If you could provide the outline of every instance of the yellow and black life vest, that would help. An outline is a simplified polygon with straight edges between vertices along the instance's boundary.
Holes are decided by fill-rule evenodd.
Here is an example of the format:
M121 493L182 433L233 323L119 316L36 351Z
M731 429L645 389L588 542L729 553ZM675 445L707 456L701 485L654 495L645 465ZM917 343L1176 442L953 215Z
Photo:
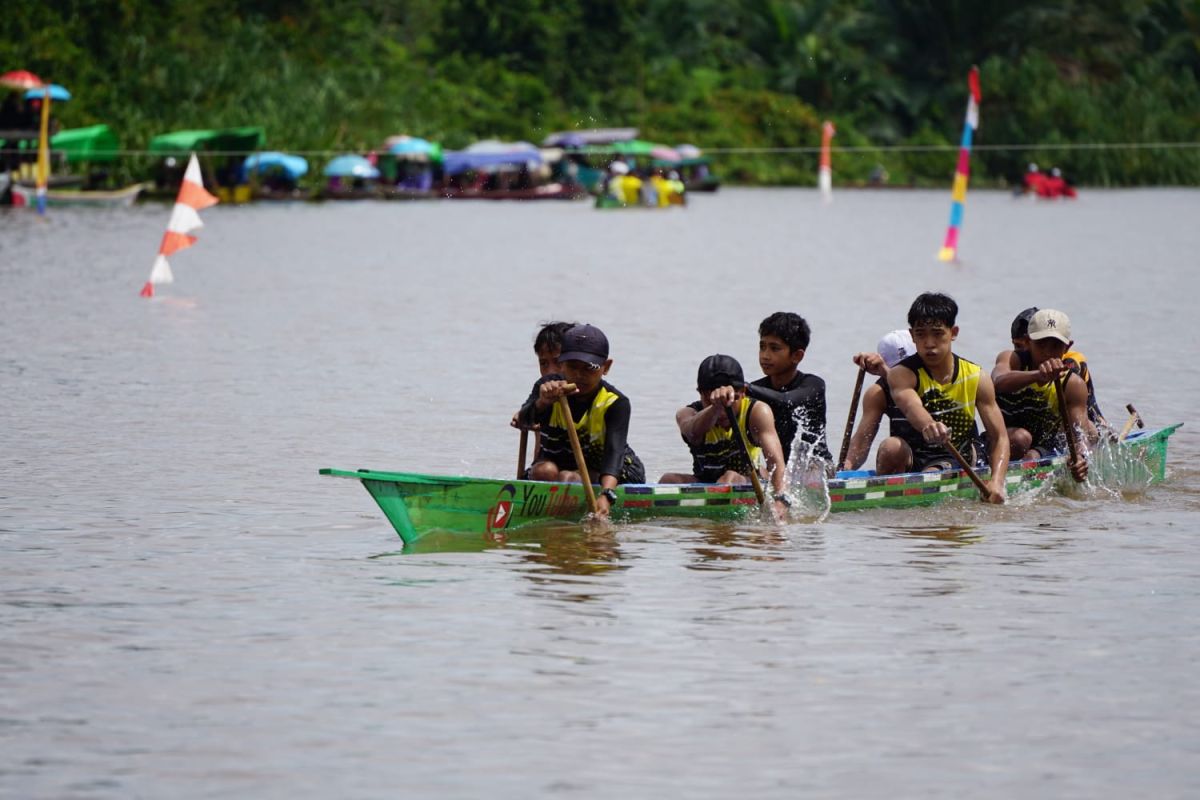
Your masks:
M715 425L706 432L703 443L695 444L688 442L693 458L693 473L699 482L714 482L727 471L731 470L748 476L751 469L763 464L761 447L752 444L749 459L739 430ZM736 407L736 418L738 429L748 432L748 421L750 410L756 401L748 397L743 397ZM703 410L703 405L698 401L689 406L698 411Z
M935 420L944 424L950 431L950 438L956 449L969 459L970 446L979 440L976 422L976 396L982 371L979 365L953 354L954 366L948 383L939 383L927 371L919 354L905 359L898 364L913 371L917 378L916 391L926 410ZM931 446L925 442L919 431L913 429L904 437L915 453L929 451Z
M605 413L619 399L619 395L602 385L597 391L588 409L574 422L586 463L593 469L598 468L604 456L606 430ZM541 451L542 457L553 461L563 468L576 468L567 428L567 423L559 404L555 402L550 417L550 426L541 430Z

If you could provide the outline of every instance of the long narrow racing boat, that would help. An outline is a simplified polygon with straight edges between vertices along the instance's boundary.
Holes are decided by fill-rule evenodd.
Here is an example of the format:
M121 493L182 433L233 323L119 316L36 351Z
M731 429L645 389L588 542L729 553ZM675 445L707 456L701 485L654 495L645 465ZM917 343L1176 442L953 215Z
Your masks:
M323 468L319 474L360 480L407 545L434 531L473 535L502 540L506 531L552 521L578 521L587 512L583 485L530 481ZM953 497L977 497L977 490L965 472L954 470L877 476L873 471L841 472L821 485L798 490L807 493L818 487L825 508L834 512L927 505ZM618 486L612 516L617 522L660 518L697 517L718 520L739 519L757 511L758 504L752 485L692 484L630 484ZM1103 444L1092 453L1089 481L1125 488L1146 485L1164 479L1168 438L1180 425L1137 432L1119 444ZM1060 481L1068 482L1065 454L1041 459L1011 463L1006 479L1009 497ZM985 481L990 473L985 469L978 473Z

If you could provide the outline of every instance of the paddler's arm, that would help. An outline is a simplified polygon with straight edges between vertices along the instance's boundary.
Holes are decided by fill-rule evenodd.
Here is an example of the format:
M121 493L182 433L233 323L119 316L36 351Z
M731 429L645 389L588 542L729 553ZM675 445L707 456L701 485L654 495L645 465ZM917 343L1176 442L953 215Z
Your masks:
M840 469L853 470L860 468L865 461L880 426L882 418L886 410L886 398L881 387L873 384L863 392L861 407L862 411L861 418L853 433L845 462L837 467Z
M732 387L720 387L709 393L710 404L697 412L688 405L677 412L676 418L682 437L691 444L698 444L703 442L705 436L714 426L722 425L727 418L725 409L730 406L736 394Z
M976 409L983 422L987 436L991 475L988 485L990 492L989 503L1002 504L1006 499L1006 474L1010 457L1009 441L1001 412L996 400L995 391L991 378L981 373L976 393Z
M1084 436L1089 446L1094 446L1099 437L1098 432L1088 417L1087 410L1088 394L1086 384L1078 374L1069 374L1063 385L1068 418L1072 427ZM1086 456L1081 447L1078 462L1069 465L1071 472L1077 481L1082 482L1087 479L1088 465Z
M605 437L604 452L598 473L602 492L606 489L614 489L618 484L627 445L627 438L631 408L628 398L620 397L610 406L605 415ZM610 512L610 503L602 494L597 496L598 516L608 516Z
M999 353L991 375L995 394L1008 394L1016 392L1042 380L1037 370L1022 370L1019 358L1013 349Z
M767 404L760 402L751 407L747 426L763 452L772 485L773 509L777 520L785 520L790 502L787 498L787 478L782 446L777 434L773 412Z
M949 429L942 423L936 421L925 408L916 390L917 382L916 374L909 368L898 365L888 370L887 377L888 385L895 403L913 429L919 433L926 442L942 444L949 440Z

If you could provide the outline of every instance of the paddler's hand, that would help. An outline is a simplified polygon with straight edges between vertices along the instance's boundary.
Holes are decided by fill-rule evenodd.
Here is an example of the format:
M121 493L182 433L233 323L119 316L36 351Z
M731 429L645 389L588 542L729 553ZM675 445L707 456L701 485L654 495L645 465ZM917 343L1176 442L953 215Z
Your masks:
M1076 481L1081 483L1086 480L1088 473L1088 463L1086 458L1081 455L1076 461L1070 462L1068 466L1073 477Z
M934 420L921 429L921 435L926 442L932 444L944 444L950 440L950 432L948 427L942 423Z
M515 411L510 422L511 427L522 430L536 431L540 431L540 425L536 423L525 425L520 422L520 409L516 413Z
M986 502L993 504L1004 504L1007 499L1007 491L1004 481L998 481L993 479L988 481L986 484L989 490L989 495Z
M596 502L597 508L594 516L598 519L602 519L606 520L610 518L611 510L611 505L608 499L601 494L596 496Z
M1063 376L1072 369L1060 359L1055 358L1051 358L1040 364L1037 370L1039 383L1045 383L1052 382L1057 376Z
M772 500L770 506L772 511L773 521L780 524L786 523L789 518L789 512L790 506L786 503L779 500Z
M561 397L577 393L578 389L574 384L564 380L552 380L544 383L540 386L538 401L539 406L542 410L551 406Z
M709 396L709 400L713 406L722 407L732 407L737 399L737 394L735 389L731 386L724 386L711 390Z
M861 352L853 355L852 362L867 372L878 377L886 376L887 370L886 364L882 356L874 352Z

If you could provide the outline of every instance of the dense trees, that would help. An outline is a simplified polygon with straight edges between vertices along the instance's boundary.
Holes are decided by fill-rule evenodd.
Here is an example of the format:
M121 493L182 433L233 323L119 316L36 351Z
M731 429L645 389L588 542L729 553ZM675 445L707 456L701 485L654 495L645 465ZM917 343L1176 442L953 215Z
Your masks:
M825 116L838 122L838 144L867 148L839 156L835 169L840 179L860 179L879 163L899 182L945 182L952 172L965 99L965 74L972 63L982 67L984 98L979 144L1032 146L979 151L975 180L1015 179L1029 160L1059 164L1082 183L1200 183L1200 148L1062 148L1066 145L1162 141L1195 142L1200 126L1200 3L1186 0L549 0L49 0L11 4L0 17L0 69L26 68L71 88L76 98L59 113L66 127L106 121L119 132L127 149L141 149L152 134L175 128L249 124L266 125L271 147L307 151L364 149L399 131L440 139L450 148L487 136L536 140L552 129L636 124L648 138L720 148L813 147ZM809 153L742 153L722 155L718 168L736 178L766 182L812 182L816 157ZM912 144L948 146L944 154L886 149ZM129 172L146 166L130 158Z

